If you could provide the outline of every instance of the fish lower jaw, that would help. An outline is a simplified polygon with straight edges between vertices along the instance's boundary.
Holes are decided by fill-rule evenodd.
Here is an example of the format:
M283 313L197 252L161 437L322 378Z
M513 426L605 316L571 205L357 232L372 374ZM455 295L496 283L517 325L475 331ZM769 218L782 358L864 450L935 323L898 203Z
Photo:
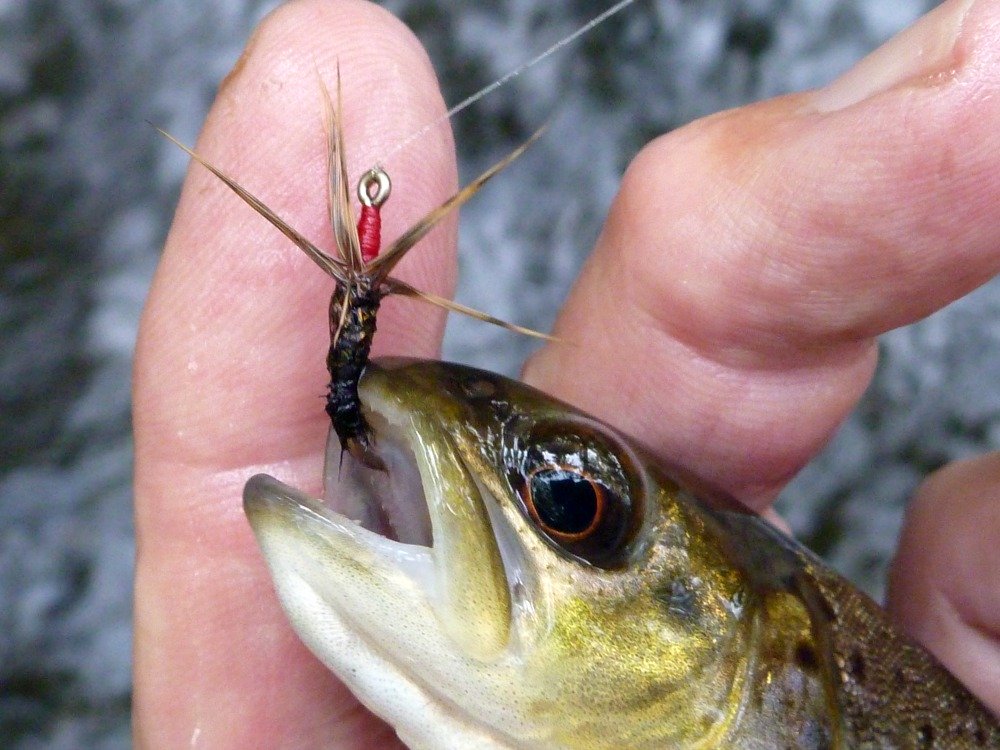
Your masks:
M324 502L268 476L259 474L246 483L244 505L271 573L281 604L299 637L372 711L392 724L412 748L516 748L500 739L465 706L464 710L445 697L475 686L481 659L500 657L506 652L506 634L510 624L509 613L484 614L493 597L476 598L481 586L455 565L454 535L442 532L439 546L410 543L382 534L376 524L362 522L363 513L375 503L392 502L373 493L338 492ZM339 503L353 504L358 517L352 518L329 506ZM356 480L345 456L345 480L336 485L338 490ZM441 503L436 486L428 485L431 502ZM478 560L488 553L480 544L474 551Z
M330 607L309 582L299 576L287 576L278 592L292 625L309 649L346 685L362 704L393 727L403 742L412 750L511 750L516 747L493 735L490 731L470 722L454 705L441 700L404 669L360 627L355 627L349 617Z
M445 664L444 672L455 675L465 667L437 626L438 618L426 594L436 578L433 550L386 539L267 475L252 477L244 491L246 509L269 567L281 605L291 625L308 649L349 688L362 704L391 725L410 748L505 750L510 747L433 689L429 664Z

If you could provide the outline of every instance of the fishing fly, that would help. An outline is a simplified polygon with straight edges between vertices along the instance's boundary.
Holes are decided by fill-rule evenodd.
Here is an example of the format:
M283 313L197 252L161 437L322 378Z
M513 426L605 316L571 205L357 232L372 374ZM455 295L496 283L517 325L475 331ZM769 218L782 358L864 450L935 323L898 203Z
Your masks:
M370 468L384 470L385 466L372 447L372 430L364 419L357 387L367 364L375 332L378 309L385 296L395 294L421 300L524 335L554 341L551 336L500 319L454 301L419 289L389 275L401 259L446 216L469 200L488 181L518 158L545 130L541 127L525 142L413 225L381 253L381 207L391 194L391 178L381 166L371 167L359 180L357 194L361 207L360 217L355 223L349 194L342 125L340 73L338 65L336 104L323 84L329 180L328 187L328 211L335 238L336 254L329 254L307 239L243 186L162 129L156 129L214 175L297 246L336 282L329 309L331 341L326 363L330 376L326 408L343 450ZM636 0L620 0L571 33L484 88L466 98L398 144L389 154L402 150L430 130L529 69L632 4Z
M327 136L328 184L328 211L336 246L336 254L328 253L306 238L243 186L162 129L158 131L217 177L239 197L286 236L336 282L329 306L330 344L326 361L330 377L325 407L342 448L367 467L381 471L386 468L374 449L372 431L365 419L358 392L358 385L369 359L380 304L386 296L394 294L421 300L522 334L547 339L553 337L508 322L440 296L420 290L390 275L401 259L445 217L470 199L494 176L518 158L544 131L539 128L528 140L423 217L382 251L381 246L381 208L392 193L390 176L378 165L363 173L357 185L357 195L361 208L359 219L355 221L348 188L349 181L345 157L340 79L338 68L336 103L323 85L324 117Z

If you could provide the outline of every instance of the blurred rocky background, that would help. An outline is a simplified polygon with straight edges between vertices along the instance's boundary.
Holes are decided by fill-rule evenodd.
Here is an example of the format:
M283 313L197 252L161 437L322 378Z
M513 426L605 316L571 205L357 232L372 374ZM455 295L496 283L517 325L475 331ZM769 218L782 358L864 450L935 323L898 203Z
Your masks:
M216 88L254 26L275 3L244 0L0 0L0 512L0 746L15 748L124 748L129 746L130 592L133 550L130 482L129 375L137 321L187 161L145 123L152 120L192 143ZM717 110L826 82L934 4L928 0L639 0L631 8L461 114L454 123L465 177L473 175L554 114L552 129L517 168L498 180L463 212L460 300L545 331L596 236L623 169L641 145L655 135ZM1000 444L1000 287L995 282L924 322L885 337L876 382L828 448L787 490L782 505L802 539L878 597L907 497L923 475L950 460ZM599 4L577 0L508 0L479 4L426 0L386 0L385 5L413 27L431 52L449 101L457 102L585 23ZM449 325L445 356L515 374L531 342L458 318Z

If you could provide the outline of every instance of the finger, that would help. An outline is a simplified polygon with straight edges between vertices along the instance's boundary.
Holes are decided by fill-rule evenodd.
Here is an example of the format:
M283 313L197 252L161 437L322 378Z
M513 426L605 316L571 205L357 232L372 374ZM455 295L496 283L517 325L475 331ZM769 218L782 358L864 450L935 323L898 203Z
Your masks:
M319 491L327 420L323 407L328 303L333 284L304 255L200 166L189 173L142 322L135 369L137 579L136 583L135 724L140 746L157 747L385 746L392 733L368 718L297 641L283 618L240 505L242 484L262 469L304 488ZM196 148L204 157L241 182L305 236L330 251L333 239L326 208L326 159L321 78L335 91L337 65L341 70L348 167L354 176L381 160L394 182L393 196L383 209L383 237L394 237L454 190L456 173L449 131L436 129L413 148L384 162L382 154L444 110L427 57L409 32L390 15L370 4L350 1L304 0L285 5L265 20L219 94ZM438 350L443 322L440 314L386 301L375 349L431 356ZM454 224L433 232L398 268L398 276L422 288L448 295L454 279Z
M888 607L907 632L923 643L994 712L1000 714L1000 529L1000 452L950 465L926 480L908 509L905 527L890 573Z
M1000 95L1000 2L947 2L828 90L774 100L707 118L652 142L629 167L603 233L557 323L555 334L574 345L549 345L528 363L525 378L615 422L712 484L763 506L814 453L854 404L869 380L875 359L874 335L922 317L987 280L1000 269Z

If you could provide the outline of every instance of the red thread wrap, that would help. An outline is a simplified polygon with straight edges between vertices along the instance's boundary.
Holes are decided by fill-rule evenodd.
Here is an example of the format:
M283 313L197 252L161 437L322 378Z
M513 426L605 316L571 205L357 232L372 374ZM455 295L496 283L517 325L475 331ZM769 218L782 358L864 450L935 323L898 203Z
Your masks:
M362 259L367 263L370 262L378 256L381 240L381 222L379 208L375 206L362 205L357 228Z

